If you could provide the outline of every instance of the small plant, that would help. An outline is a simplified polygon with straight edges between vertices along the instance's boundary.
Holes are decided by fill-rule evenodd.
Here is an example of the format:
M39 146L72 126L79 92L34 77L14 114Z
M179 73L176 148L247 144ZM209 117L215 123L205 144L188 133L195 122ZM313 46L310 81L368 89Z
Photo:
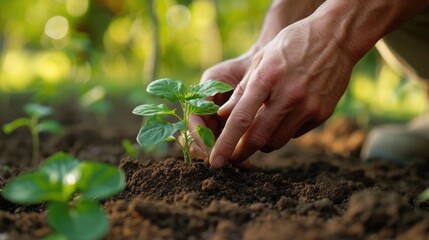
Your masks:
M202 115L210 115L216 113L219 108L215 103L204 99L219 93L230 92L233 88L227 84L216 80L210 80L198 85L192 85L189 92L181 81L169 79L159 79L149 84L147 88L148 92L158 97L167 99L171 102L179 102L183 113L182 117L176 114L176 109L171 109L163 104L145 104L137 106L133 111L133 114L147 116L148 118L138 134L137 139L138 143L142 146L149 146L157 144L164 141L171 141L175 140L180 145L186 162L192 162L192 158L189 150L191 143L195 141L192 136L193 132L189 134L188 130L189 118L191 114ZM197 126L195 131L201 138L208 147L213 147L215 139L211 129L201 126ZM176 117L178 121L174 123L167 122L160 116L169 115ZM177 132L180 132L183 138L183 144L173 135Z
M47 215L49 224L56 232L46 237L45 239L98 239L105 235L109 227L107 216L100 207L96 200L100 200L106 198L123 190L125 186L124 172L108 164L85 161L81 162L67 154L60 152L50 157L40 166L38 170L20 175L2 189L2 195L11 201L26 204L33 204L47 202Z
M39 134L42 132L47 132L59 135L63 134L63 130L59 123L53 120L46 120L40 121L40 119L49 115L53 113L53 109L50 107L35 103L31 103L24 105L24 112L30 117L19 118L7 124L3 125L3 130L6 134L10 134L18 128L26 126L30 130L31 134L33 147L32 150L32 161L35 165L39 156Z
M131 157L137 157L139 153L138 151L131 141L127 139L123 139L122 142L122 146L125 151L126 154Z

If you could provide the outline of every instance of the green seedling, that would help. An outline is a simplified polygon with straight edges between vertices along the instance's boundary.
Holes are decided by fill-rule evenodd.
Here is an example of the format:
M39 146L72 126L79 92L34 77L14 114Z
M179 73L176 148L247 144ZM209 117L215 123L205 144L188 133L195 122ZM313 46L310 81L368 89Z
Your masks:
M85 161L80 161L67 154L60 152L50 157L35 171L20 175L2 189L2 195L10 201L22 204L36 204L46 202L48 222L55 231L44 239L83 239L88 240L95 239L99 239L105 235L109 228L109 224L106 214L100 207L97 201L113 195L123 190L125 186L125 176L122 170L108 164Z
M133 111L133 114L140 115L148 117L137 137L138 143L143 147L157 144L164 141L175 141L180 145L186 162L192 162L192 158L190 152L190 146L195 140L192 136L193 132L188 132L189 118L191 114L200 115L210 115L216 113L219 108L215 103L204 99L219 93L230 92L233 88L227 84L216 80L210 80L198 85L192 85L189 92L180 80L160 79L149 84L147 88L148 92L158 97L167 99L171 102L179 102L182 109L183 116L176 115L176 109L171 109L163 104L145 104L137 106ZM195 131L209 148L214 146L215 138L210 128L201 126L197 126ZM161 117L170 115L174 117L179 121L172 123L168 122ZM183 142L178 141L178 138L174 136L178 131L182 136Z
M131 141L127 139L123 139L125 140L122 140L122 146L125 151L126 154L131 157L135 157L134 158L138 156L138 151Z
M49 115L53 113L53 109L50 107L35 103L31 103L24 105L24 112L29 116L27 117L19 118L7 124L3 125L3 130L6 134L10 134L20 127L27 127L30 131L32 139L33 148L32 149L32 161L35 165L39 156L39 144L40 146L39 137L40 132L46 132L55 134L59 135L63 134L63 130L59 123L53 120L44 120L40 121L40 119Z

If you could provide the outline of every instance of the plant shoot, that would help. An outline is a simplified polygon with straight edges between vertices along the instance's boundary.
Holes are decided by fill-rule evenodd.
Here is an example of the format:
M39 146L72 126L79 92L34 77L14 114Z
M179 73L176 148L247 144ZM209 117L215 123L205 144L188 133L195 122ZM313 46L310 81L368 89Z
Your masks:
M192 85L190 91L185 87L181 81L169 79L159 79L149 84L146 91L160 98L164 98L171 102L179 102L182 109L183 116L179 116L176 112L176 109L171 109L163 104L145 104L137 106L133 111L133 114L145 116L147 118L137 137L138 143L142 146L149 146L157 144L164 141L177 141L182 150L185 162L192 162L192 158L190 152L190 146L195 140L192 136L193 132L188 132L189 118L191 114L200 115L210 115L216 113L220 107L213 102L204 99L219 93L224 93L232 90L233 88L227 84L216 80L210 80L198 85ZM214 146L215 138L210 128L201 126L197 126L195 131L209 148ZM162 119L167 115L172 116L178 120L172 123ZM183 142L180 142L174 135L179 131L183 138Z
M106 214L100 207L96 200L104 199L117 193L123 190L125 186L125 175L122 171L115 167L104 163L98 163L86 161L80 161L67 154L60 152L50 157L35 171L20 175L2 189L2 195L11 201L23 204L34 204L47 202L47 215L49 224L56 232L46 237L45 239L99 239L107 232L109 225Z
M29 116L27 117L19 118L7 124L3 125L3 130L6 134L10 134L20 127L27 127L30 131L32 139L33 148L32 149L32 163L36 165L39 155L39 134L42 132L46 132L55 134L59 135L63 134L63 130L59 123L53 120L44 120L40 121L40 119L49 115L53 113L53 109L50 107L35 103L31 103L24 105L24 112Z

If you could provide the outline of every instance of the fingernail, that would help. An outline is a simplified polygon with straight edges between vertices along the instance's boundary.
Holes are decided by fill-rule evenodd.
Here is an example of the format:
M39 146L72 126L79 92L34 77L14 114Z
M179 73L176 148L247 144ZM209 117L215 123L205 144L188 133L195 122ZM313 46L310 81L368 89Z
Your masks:
M224 164L225 161L223 157L222 156L218 156L216 157L215 157L211 165L216 168L221 168Z
M230 102L230 100L229 100L219 108L218 111L219 112L224 111L222 110L226 109Z
M217 112L222 111L229 107L229 105L231 105L233 101L234 95L232 95L228 100L228 101L223 104L218 110L219 111Z

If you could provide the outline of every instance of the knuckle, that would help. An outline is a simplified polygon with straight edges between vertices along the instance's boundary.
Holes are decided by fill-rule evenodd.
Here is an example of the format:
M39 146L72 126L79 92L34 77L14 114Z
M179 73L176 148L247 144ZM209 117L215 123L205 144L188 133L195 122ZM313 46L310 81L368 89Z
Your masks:
M251 68L256 68L261 62L264 56L264 53L262 52L257 52L254 56L251 62Z
M284 78L285 74L286 65L283 62L277 61L274 60L268 64L269 65L265 67L267 74L266 78L270 81L275 81Z
M217 64L205 70L203 74L202 75L201 82L204 82L211 79L217 79L221 78L224 71L222 70L223 66L221 64Z
M233 126L237 128L243 132L249 127L252 122L253 121L251 116L250 113L249 113L245 111L239 111L235 112L233 117L230 117L230 119L232 123Z
M268 141L268 137L264 135L260 134L254 134L248 139L247 143L250 148L259 149L266 145L267 141Z
M293 105L301 104L306 100L307 96L307 89L302 86L297 86L292 88L288 95L288 100L290 104L290 105L294 106Z
M274 78L274 77L266 73L267 72L263 69L257 69L254 73L253 77L253 81L256 85L257 83L257 88L264 91L265 95L266 94L270 93L272 84L274 83L271 82L275 81L271 79Z
M233 95L235 97L239 96L237 97L239 97L243 95L244 93L245 87L242 85L245 83L241 82L240 81L240 85L239 83L234 90Z
M216 75L217 75L215 70L212 68L208 69L203 73L201 80L202 78L201 82L204 82L211 79L217 78Z
M280 82L284 77L284 66L281 64L274 63L267 60L267 61L263 63L260 67L256 68L253 74L253 79L255 83L259 85L259 88L264 90L267 94L271 92L273 87L274 86Z
M223 152L232 152L236 147L236 143L233 142L228 140L223 140L225 141L221 141L222 147Z

